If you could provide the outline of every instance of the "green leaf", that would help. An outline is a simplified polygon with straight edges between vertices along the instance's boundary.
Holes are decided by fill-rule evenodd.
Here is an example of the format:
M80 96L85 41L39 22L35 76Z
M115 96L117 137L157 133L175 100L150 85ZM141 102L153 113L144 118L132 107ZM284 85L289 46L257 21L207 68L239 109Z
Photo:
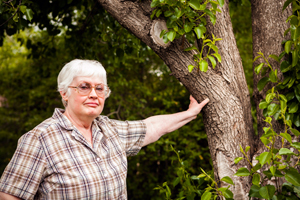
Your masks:
M212 195L212 193L208 191L206 191L206 193L205 191L201 197L201 200L210 200Z
M201 60L199 64L199 69L204 72L206 72L208 69L208 65L207 61L203 60Z
M291 2L296 1L294 0L287 0L284 4L282 11L284 11Z
M221 8L222 6L223 8L224 2L224 0L218 0L218 2Z
M264 145L268 145L270 143L270 139L269 141L266 137L260 137L260 139Z
M155 14L157 10L156 8L154 11L153 9L151 16L150 15L151 21L155 15Z
M260 187L256 185L252 185L250 191L249 192L249 196L252 197L261 198L262 200L262 197L259 193L259 191Z
M167 35L168 40L172 42L175 38L176 36L176 32L173 30L172 30L168 32Z
M173 15L173 11L168 10L164 12L164 16L167 17L171 17L169 16Z
M258 64L255 68L255 70L254 70L257 75L259 74L261 70L265 63L262 63Z
M298 130L294 129L290 129L292 133L296 136L300 136L300 132Z
M31 21L33 17L33 13L34 14L32 10L27 8L25 14L26 18L30 21Z
M254 62L258 59L262 57L261 55L257 56L256 56L253 61Z
M298 103L294 102L289 106L289 113L296 113L298 110Z
M200 39L203 35L204 32L202 31L205 30L198 26L194 28L194 32L196 33L197 37L197 39Z
M173 188L174 186L175 188L176 184L177 186L180 181L180 177L177 177L173 182Z
M191 65L189 65L188 68L189 72L193 72L192 71L195 66Z
M279 57L276 55L272 54L268 56L273 59L279 63L280 61Z
M296 41L299 37L300 33L300 27L298 27L293 31L291 31L291 36L293 37L290 37L294 40L292 41Z
M159 10L157 11L155 16L158 18L162 13L162 10Z
M286 97L287 101L288 101L292 100L295 96L294 92L291 92L287 94Z
M291 144L291 146L299 150L300 150L300 142L295 142Z
M286 172L285 177L286 180L296 186L300 186L300 174L297 172L293 170L294 171L290 170Z
M292 67L292 66L288 61L284 61L280 64L280 68L281 72L285 73L285 72L289 71Z
M272 104L269 105L267 109L268 115L268 116L272 116L273 115L279 110L280 106L277 104L272 103Z
M271 172L274 177L276 171L276 167L275 166L271 166L270 169Z
M271 82L275 83L276 81L277 83L277 69L274 71L272 70L269 75Z
M229 176L226 176L222 178L221 181L228 183L232 185L234 185L233 181L232 180Z
M232 199L233 198L233 194L229 189L225 189L227 190L223 191L223 194L226 199Z
M286 133L280 133L280 137L281 136L289 142L292 143L292 139L290 134Z
M260 80L257 85L258 90L260 91L264 90L263 89L270 80L269 77L265 77L261 79Z
M238 157L234 159L234 163L236 164L240 162L243 158L244 157Z
M268 186L265 186L259 189L259 193L262 197L266 199L271 200L273 196L275 193L275 186L271 185L266 185Z
M27 7L25 5L21 5L20 7L20 11L24 14L25 14Z
M280 100L280 108L282 113L285 114L287 108L286 101Z
M190 32L192 29L194 25L193 23L188 23L190 22L184 24L184 29L186 33Z
M296 117L294 117L293 122L297 127L300 127L300 115L296 115Z
M160 38L164 36L166 32L166 30L162 30L160 34Z
M200 10L200 1L198 0L191 0L188 2L189 6L190 6L194 9L196 10Z
M269 103L268 103L264 100L262 100L259 105L259 106L260 109L264 109L268 107Z
M270 162L271 158L272 158L272 154L269 152L264 152L260 154L259 159L260 164L263 165L267 162Z
M298 53L297 49L296 49L292 51L292 67L296 66L298 62Z
M260 186L260 175L257 173L256 172L253 176L252 181L253 185Z
M257 170L261 169L261 164L259 163L257 163L251 170L252 173L256 172Z
M281 94L279 95L280 99L281 99L286 102L288 101L285 95Z
M207 3L205 3L200 6L200 10L203 10L201 11L205 10L205 9L207 5Z
M215 58L209 55L206 57L208 57L213 67L214 69L216 65L216 61Z
M220 62L221 64L221 58L220 54L216 53L213 53L215 54L211 54L216 57L219 63Z
M193 46L189 47L183 50L185 51L198 50L197 47Z
M237 176L247 176L251 175L248 169L244 167L243 167L239 169L238 170L234 175Z
M168 41L169 41L167 37L167 33L163 35L163 39L164 43L168 43Z
M178 20L182 15L183 14L181 10L176 7L175 10L175 15L177 18Z
M204 12L209 16L211 21L213 24L214 26L216 22L216 16L208 9L204 9Z
M291 49L292 41L287 41L285 44L285 52L288 53L292 50Z
M281 148L279 151L279 155L294 155L294 153L288 149L286 148Z
M266 99L265 99L267 103L271 103L273 99L276 95L275 93L269 93L268 95L267 93Z
M250 150L250 146L247 146L245 149L245 153L246 153Z
M150 6L152 7L150 8L153 8L160 4L160 1L158 0L154 0L152 1Z

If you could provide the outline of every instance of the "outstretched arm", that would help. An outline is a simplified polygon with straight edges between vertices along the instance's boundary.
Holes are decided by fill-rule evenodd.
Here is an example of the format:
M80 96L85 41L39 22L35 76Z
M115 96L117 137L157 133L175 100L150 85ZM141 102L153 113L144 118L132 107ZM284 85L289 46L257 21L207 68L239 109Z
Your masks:
M173 114L152 116L144 120L145 124L146 122L147 129L145 139L143 145L144 146L145 146L156 141L162 136L173 131L174 131L183 126L194 119L196 119L201 110L209 101L209 99L205 99L205 100L198 104L198 103L191 95L190 98L190 102L189 109L185 111Z

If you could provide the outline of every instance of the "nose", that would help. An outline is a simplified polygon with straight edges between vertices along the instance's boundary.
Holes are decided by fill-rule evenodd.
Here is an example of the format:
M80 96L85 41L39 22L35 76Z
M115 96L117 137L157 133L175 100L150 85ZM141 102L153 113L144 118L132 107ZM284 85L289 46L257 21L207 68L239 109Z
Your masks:
M89 95L90 98L97 98L98 97L96 93L94 86L93 89L92 87Z

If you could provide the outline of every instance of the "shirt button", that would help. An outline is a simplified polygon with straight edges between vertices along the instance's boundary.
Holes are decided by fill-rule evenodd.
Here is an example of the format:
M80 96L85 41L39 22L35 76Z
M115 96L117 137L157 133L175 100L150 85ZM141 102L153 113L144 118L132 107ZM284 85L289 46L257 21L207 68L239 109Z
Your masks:
M104 173L104 177L107 177L107 173ZM110 191L109 193L111 193Z
M95 159L98 161L96 162L100 162L100 158Z

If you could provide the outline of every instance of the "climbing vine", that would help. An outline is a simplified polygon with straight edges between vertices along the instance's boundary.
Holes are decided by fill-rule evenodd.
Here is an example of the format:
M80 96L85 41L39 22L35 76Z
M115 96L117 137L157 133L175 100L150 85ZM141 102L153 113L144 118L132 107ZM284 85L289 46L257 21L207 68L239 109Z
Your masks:
M217 6L224 6L224 0L205 0L201 1L197 0L153 0L151 4L151 8L155 8L151 15L151 20L155 17L159 18L162 14L165 17L168 30L163 30L160 35L163 39L165 43L171 42L175 39L181 39L182 43L182 48L186 38L192 46L189 47L183 50L186 51L196 51L193 56L194 60L197 64L197 68L204 72L208 71L208 60L214 69L218 61L221 62L221 57L218 52L218 48L215 43L222 38L217 38L212 34L208 34L206 28L207 23L206 16L208 16L213 25L216 23L216 13L221 11ZM187 69L191 72L196 66L190 64ZM201 47L194 45L197 38L201 43ZM207 50L207 52L204 56L204 54Z

